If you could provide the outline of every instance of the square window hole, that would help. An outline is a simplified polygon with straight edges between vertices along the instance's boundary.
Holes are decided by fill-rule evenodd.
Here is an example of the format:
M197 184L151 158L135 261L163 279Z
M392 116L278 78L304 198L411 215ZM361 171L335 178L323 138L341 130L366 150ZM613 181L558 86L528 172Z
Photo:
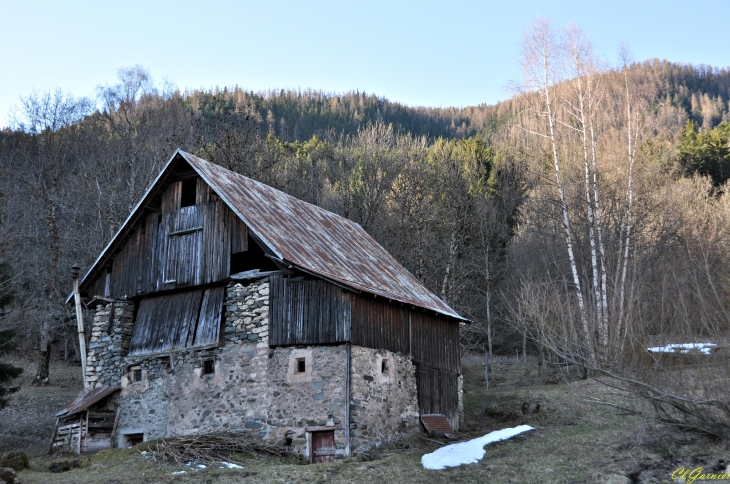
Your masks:
M142 371L140 368L136 368L132 370L133 382L137 383L142 382Z
M181 190L181 202L180 204L181 208L195 205L196 203L197 178L191 178L189 179L183 180Z
M387 359L383 359L381 365L381 373L384 374L388 374L389 372L389 363Z
M213 359L207 359L203 361L202 374L205 375L214 374L215 372L215 360Z
M300 374L306 372L305 358L297 358L296 361L296 372Z
M140 433L136 434L128 434L124 435L124 437L128 447L133 447L143 442L144 442L144 435L143 433Z

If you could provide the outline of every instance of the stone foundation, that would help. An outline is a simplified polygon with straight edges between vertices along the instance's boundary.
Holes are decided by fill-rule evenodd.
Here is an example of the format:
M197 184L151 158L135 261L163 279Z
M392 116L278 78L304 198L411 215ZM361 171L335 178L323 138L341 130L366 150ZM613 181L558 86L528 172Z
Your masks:
M351 349L352 366L351 385L351 408L350 412L351 434L351 449L353 453L362 452L399 439L405 435L420 431L416 378L416 368L407 356L383 350L376 350L353 345Z
M306 427L332 427L335 433L336 457L345 456L345 417L346 345L268 348L269 286L265 280L248 284L232 283L227 287L222 326L222 346L211 348L185 348L162 354L127 356L133 326L134 304L120 301L97 308L88 355L87 381L93 386L102 384L119 385L123 390L114 398L121 411L116 444L123 447L129 435L144 434L144 440L224 429L238 430L250 433L252 437L287 447L291 452L306 455L308 451ZM351 346L350 428L352 453L362 452L420 431L417 398L415 368L409 357L387 351Z

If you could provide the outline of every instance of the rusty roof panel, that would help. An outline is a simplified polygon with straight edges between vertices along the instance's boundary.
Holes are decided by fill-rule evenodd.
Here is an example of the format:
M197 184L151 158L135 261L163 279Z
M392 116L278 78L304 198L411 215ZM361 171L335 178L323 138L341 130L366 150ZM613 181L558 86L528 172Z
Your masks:
M443 433L451 433L452 431L451 427L445 415L439 414L427 414L425 415L421 415L421 420L425 427L428 432L435 430L439 431Z
M284 261L352 288L437 312L458 319L464 319L429 290L400 264L357 223L316 206L300 200L274 188L231 171L190 154L177 151L201 176L277 257Z
M117 386L111 386L103 385L98 387L87 389L81 392L73 401L68 404L60 411L55 415L58 417L66 415L71 415L85 410L95 403L110 395L121 388Z

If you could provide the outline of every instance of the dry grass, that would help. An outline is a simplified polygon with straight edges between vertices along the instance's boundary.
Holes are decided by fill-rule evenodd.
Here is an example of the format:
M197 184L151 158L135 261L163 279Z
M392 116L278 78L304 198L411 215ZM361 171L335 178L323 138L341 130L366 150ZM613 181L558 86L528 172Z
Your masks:
M231 459L243 465L244 469L232 470L211 466L199 469L154 461L149 454L141 454L144 444L136 448L101 452L87 459L84 466L61 474L54 474L47 470L52 458L40 455L31 460L31 469L20 473L23 483L100 483L104 484L139 483L236 483L240 482L277 483L308 482L312 483L343 482L361 483L380 482L396 483L509 482L581 483L592 482L654 482L671 481L670 474L676 467L718 467L720 458L728 462L730 450L726 445L691 435L674 433L653 424L640 415L630 415L615 408L588 402L582 395L606 401L617 398L613 390L592 380L546 385L547 377L537 378L535 365L526 376L524 364L504 362L494 366L493 373L497 384L485 391L482 367L464 367L466 420L458 438L480 436L490 431L525 423L534 427L535 431L487 447L484 459L478 463L440 471L427 471L420 464L420 456L437 448L439 444L420 438L409 443L375 451L364 459L350 458L326 464L306 466L286 458L236 455ZM25 389L14 397L14 416L29 410L35 418L53 419L41 414L61 407L50 405L30 410L27 401L38 403L43 393L50 400L65 403L68 388L50 386L44 389ZM540 402L542 412L525 416L520 411L523 402ZM5 450L10 450L11 438L2 441ZM27 447L24 441L16 440L18 447ZM51 430L43 437L46 444Z

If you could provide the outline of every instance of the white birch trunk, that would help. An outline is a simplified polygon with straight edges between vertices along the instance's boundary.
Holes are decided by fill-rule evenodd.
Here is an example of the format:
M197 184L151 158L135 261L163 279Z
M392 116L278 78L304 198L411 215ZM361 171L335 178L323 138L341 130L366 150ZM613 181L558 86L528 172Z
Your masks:
M634 155L632 135L632 123L631 100L628 82L628 74L626 65L624 65L624 72L625 90L627 106L628 155L629 159L627 197L626 228L626 235L623 250L624 250L622 264L621 282L619 288L619 319L618 317L619 330L622 340L622 347L626 332L626 325L624 321L625 295L625 289L631 236L632 220L631 220L633 200L633 177Z
M596 228L600 258L601 290L601 315L602 319L601 323L606 329L606 334L608 334L608 315L607 292L607 278L605 250L603 242L601 216L599 197L599 190L597 176L597 160L595 135L592 118L589 121L590 127L593 173L593 181L594 199L596 214Z
M579 104L579 114L581 126L580 131L582 141L584 158L584 171L585 193L587 213L591 257L592 279L595 301L597 320L599 323L601 337L604 348L608 345L606 327L602 324L603 320L600 301L601 301L601 292L598 280L598 267L594 217L593 208L593 202L591 198L591 167L589 162L588 145L588 136L586 126L586 121L584 97L581 78L581 70L577 53L574 50L574 58L576 66L577 81Z
M554 167L563 215L563 224L565 235L567 249L575 290L575 294L578 301L582 327L584 333L585 341L591 360L594 360L593 346L591 342L590 332L588 324L583 296L571 239L571 230L568 209L561 174L554 123L554 117L550 100L548 70L548 54L546 51L546 46L543 46L542 59L543 68L542 89L546 106L549 129L549 137L552 145Z
M442 283L441 298L446 304L449 304L451 281L451 273L457 249L457 223L456 216L452 222L451 238L449 248L449 253L447 265L445 271L444 278Z

